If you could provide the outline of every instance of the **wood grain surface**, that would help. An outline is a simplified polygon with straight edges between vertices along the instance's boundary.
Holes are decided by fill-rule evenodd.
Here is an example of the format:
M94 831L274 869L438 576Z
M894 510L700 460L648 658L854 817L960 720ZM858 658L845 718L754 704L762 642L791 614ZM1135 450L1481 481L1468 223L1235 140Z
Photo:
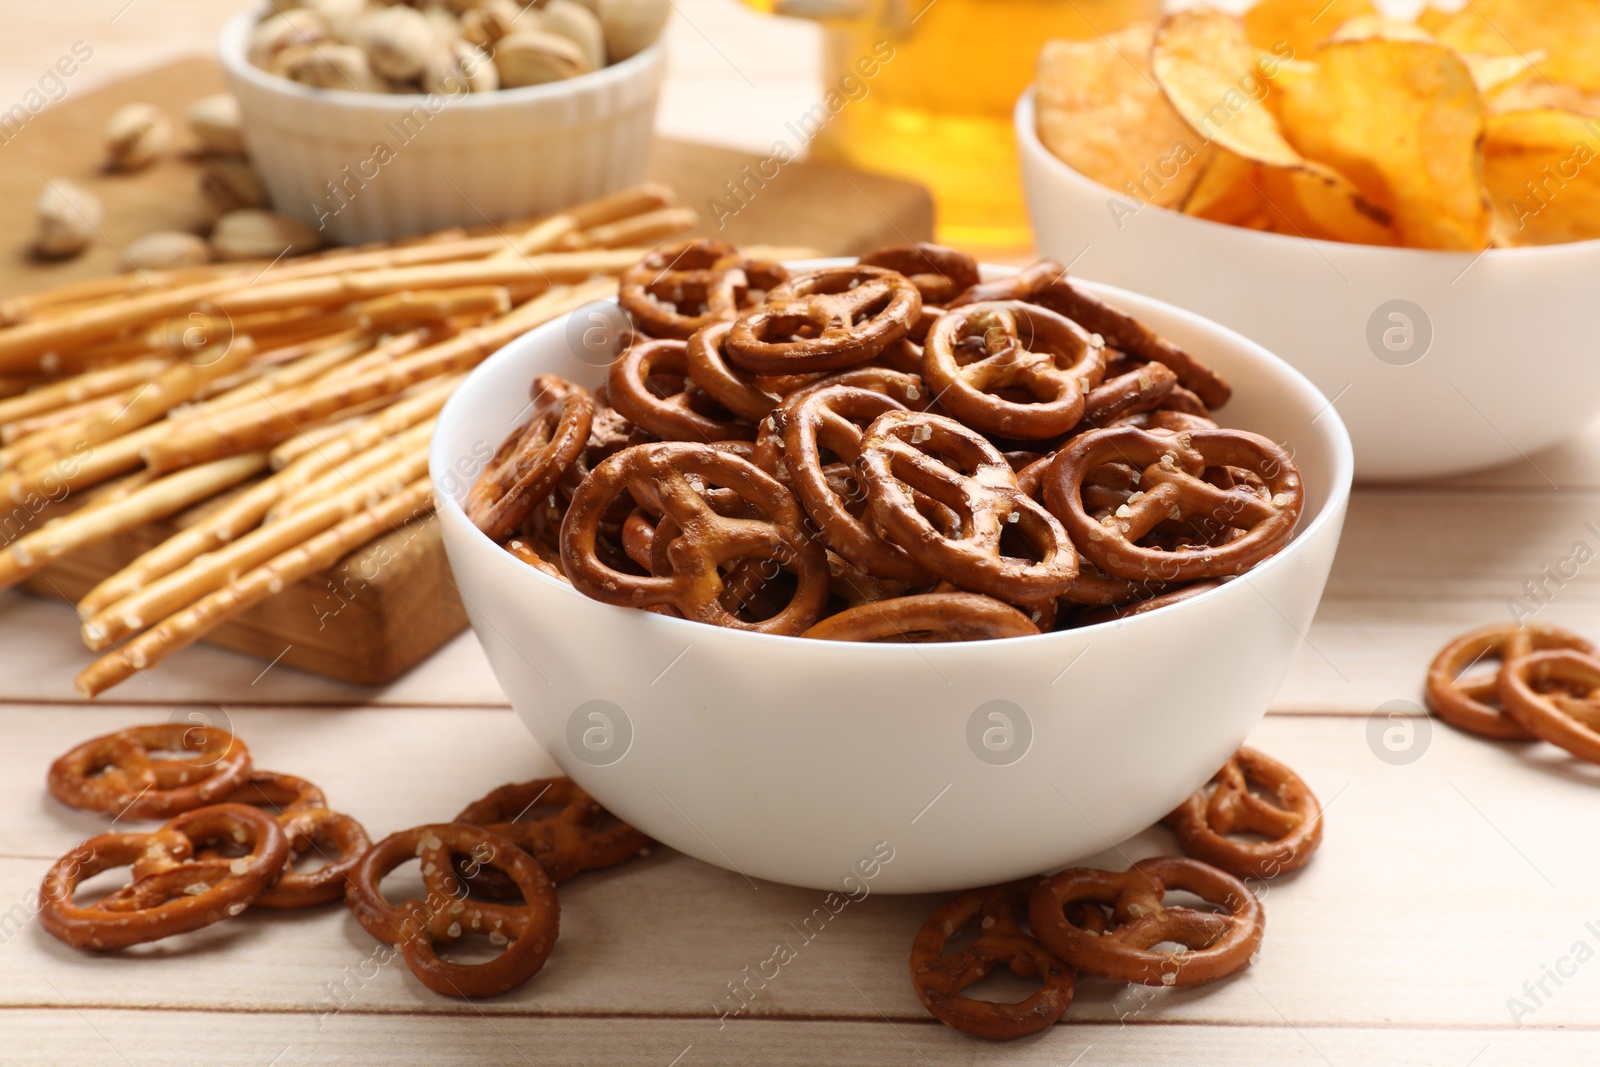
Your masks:
M997 1046L951 1033L919 1009L905 966L911 936L932 898L872 896L844 912L735 1018L720 1020L717 998L815 906L817 894L738 878L663 849L629 867L580 877L563 892L563 933L544 973L505 1000L468 1006L430 996L404 970L369 965L375 945L339 907L295 917L247 913L229 926L106 958L80 955L43 934L32 920L28 897L51 860L104 824L46 798L44 767L71 744L109 728L181 714L227 715L264 766L308 775L375 834L450 815L488 786L552 770L507 706L472 635L462 634L392 685L359 689L215 648L193 647L116 692L116 704L86 706L71 696L70 677L88 661L66 607L10 593L0 597L0 1063L15 1064L395 1065L642 1065L753 1064L1296 1067L1593 1065L1600 1057L1600 861L1587 836L1600 810L1598 774L1547 746L1479 743L1421 715L1421 675L1433 652L1457 631L1499 619L1581 541L1600 552L1600 424L1556 449L1495 471L1428 485L1357 490L1328 594L1286 683L1251 742L1300 770L1328 806L1326 844L1311 866L1273 886L1259 965L1212 988L1137 995L1088 979L1063 1023L1034 1038ZM806 91L799 59L810 39L715 0L680 0L674 43L698 65L669 81L670 129L761 146L739 114L781 119ZM1544 594L1538 617L1600 636L1600 555ZM31 58L77 30L32 4L24 25L41 43L8 47ZM1110 865L1171 845L1156 829L1101 856ZM1414 762L1384 759L1383 731L1410 726ZM172 0L143 0L155 20L173 8Z

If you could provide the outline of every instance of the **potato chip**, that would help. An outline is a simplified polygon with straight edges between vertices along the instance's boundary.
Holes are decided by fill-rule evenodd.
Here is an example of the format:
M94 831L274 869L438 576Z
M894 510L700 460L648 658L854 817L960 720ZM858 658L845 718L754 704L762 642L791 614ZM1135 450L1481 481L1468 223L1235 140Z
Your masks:
M1260 189L1260 164L1219 148L1211 162L1194 186L1181 208L1184 213L1217 222L1238 225L1261 213L1265 207Z
M1531 72L1495 87L1490 91L1489 104L1492 112L1499 113L1546 108L1553 108L1600 118L1600 92L1588 92L1573 86L1550 82L1536 73Z
M1506 245L1539 245L1600 238L1600 120L1551 107L1490 116L1486 129L1484 174L1493 210L1495 243Z
M1265 56L1250 42L1239 19L1214 9L1196 8L1168 16L1156 30L1150 54L1150 68L1174 109L1202 139L1254 162L1281 167L1296 167L1305 161L1284 137L1271 110L1263 102L1270 90L1270 78L1281 64L1275 58Z
M1352 181L1365 197L1388 212L1407 246L1470 251L1486 246L1490 218L1482 189L1480 144L1485 124L1485 104L1464 61L1447 47L1434 43L1371 38L1327 43L1320 48L1317 78L1278 83L1277 112L1289 141L1308 158L1324 163Z
M1166 207L1181 205L1213 154L1176 113L1153 79L1148 64L1154 26L1145 22L1093 41L1047 41L1038 60L1036 99L1039 138L1054 155L1089 178L1138 200Z
M1374 14L1355 17L1341 24L1329 39L1334 41L1379 38L1395 40L1408 40L1429 42L1435 40L1431 34L1412 22Z
M1351 19L1378 13L1369 0L1262 0L1243 15L1243 23L1249 39L1256 47L1284 58L1306 58L1342 24Z
M1478 88L1486 97L1513 82L1528 76L1538 61L1543 58L1542 52L1529 55L1489 55L1478 53L1467 53L1460 56L1468 67ZM1534 78L1544 85L1551 84L1534 74Z
M1540 72L1551 81L1571 84L1590 91L1600 90L1600 4L1593 0L1475 0L1451 15L1429 8L1417 22L1459 52L1510 55L1544 51L1547 57L1536 64Z
M1339 174L1301 154L1285 139L1272 109L1265 105L1277 77L1312 85L1316 70L1311 64L1265 56L1248 40L1238 19L1212 9L1194 9L1169 16L1156 31L1150 67L1175 108L1194 130L1220 151L1259 165L1259 175L1249 175L1254 194L1282 202L1271 204L1269 212L1306 236L1340 240L1371 239L1378 243L1393 243L1394 237L1372 219L1385 217L1381 210L1363 201L1360 190ZM1188 213L1230 215L1239 210L1258 212L1260 205L1242 189L1224 199L1226 170L1217 177L1218 189Z
M1401 242L1388 217L1368 203L1347 179L1329 170L1296 170L1263 168L1259 177L1261 197L1273 219L1274 229L1279 232L1315 239L1374 245L1395 246Z

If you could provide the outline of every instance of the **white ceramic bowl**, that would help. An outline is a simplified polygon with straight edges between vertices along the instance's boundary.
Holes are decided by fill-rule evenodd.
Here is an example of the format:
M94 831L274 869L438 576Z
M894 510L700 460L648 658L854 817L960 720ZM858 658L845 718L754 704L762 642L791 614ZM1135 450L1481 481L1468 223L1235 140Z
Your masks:
M939 645L852 644L744 633L599 603L519 562L472 526L458 503L487 457L526 411L529 383L540 372L596 385L604 372L578 356L581 326L553 322L508 345L476 369L445 407L433 438L431 465L447 551L468 612L501 686L541 746L581 785L624 819L676 849L745 875L822 889L915 892L976 886L1045 871L1091 854L1152 824L1210 777L1265 712L1311 623L1339 540L1352 474L1350 442L1338 417L1307 379L1254 343L1199 317L1140 295L1089 286L1218 368L1237 388L1223 420L1291 444L1306 485L1306 509L1295 538L1281 553L1234 582L1178 605L1115 623L1018 639Z
M1518 460L1566 438L1600 410L1600 346L1592 326L1593 288L1600 271L1600 241L1472 254L1361 246L1256 232L1148 206L1131 213L1137 202L1089 179L1054 157L1037 138L1031 89L1019 102L1014 116L1027 198L1039 252L1072 265L1073 274L1128 287L1198 312L1255 340L1293 364L1336 402L1354 440L1358 478L1380 481L1432 478Z
M276 210L322 229L333 242L348 243L393 239L445 228L547 213L636 184L644 176L665 57L661 42L624 61L565 82L478 94L391 95L310 88L263 71L246 61L249 33L260 14L252 10L233 19L224 30L218 48L228 87L240 100L247 147Z

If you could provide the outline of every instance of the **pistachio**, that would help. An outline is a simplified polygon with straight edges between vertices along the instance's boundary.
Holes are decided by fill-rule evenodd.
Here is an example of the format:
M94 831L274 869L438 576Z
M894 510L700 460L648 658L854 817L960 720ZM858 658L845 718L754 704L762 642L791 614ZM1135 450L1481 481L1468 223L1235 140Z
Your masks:
M397 81L409 81L419 77L437 44L433 28L427 17L415 9L403 6L383 8L367 17L362 28L362 39L372 70L383 77Z
M362 17L368 9L365 0L304 0L304 7L314 12L322 18L332 38L346 44L356 43Z
M645 49L659 37L670 12L670 0L597 0L599 20L603 30L608 61L614 63L630 57Z
M597 70L606 64L606 46L601 22L595 14L574 0L549 0L539 11L539 26L546 32L558 34L571 40L581 48L586 58L586 70Z
M82 252L92 240L103 217L103 210L98 198L66 179L53 179L47 183L36 204L36 232L34 246L36 253L47 258L70 258Z
M495 91L499 86L499 76L492 60L479 48L463 40L456 40L447 50L443 50L431 59L424 71L421 84L425 92L452 95L468 92L478 93Z
M324 44L303 49L290 49L283 54L283 58L293 57L283 75L299 83L322 89L336 89L358 92L384 92L384 83L373 73L367 53L354 45Z
M568 38L539 30L517 30L497 43L494 58L503 88L515 88L548 83L578 76L587 70L587 60L581 48Z
M264 206L266 199L254 169L245 158L231 156L220 156L204 160L199 178L199 190L206 201L220 214L244 208L256 208Z
M294 80L300 70L314 60L318 46L305 44L296 44L280 50L274 54L267 68L268 72L283 78Z
M204 153L242 155L245 150L241 134L241 115L238 99L229 93L222 93L202 98L191 105L187 113L187 120L191 131L198 140Z
M134 103L122 107L112 115L105 130L108 165L115 170L132 171L142 169L150 164L170 146L172 135L172 124L165 114L153 106L145 103Z
M482 4L464 13L460 21L462 39L482 48L497 42L510 34L524 15L524 9L514 0L486 0ZM537 28L535 17L530 13L527 17L528 28Z
M138 270L167 270L207 263L210 259L210 247L204 239L190 233L178 231L157 231L135 239L122 250L123 257Z
M316 250L323 243L317 232L302 222L257 209L244 209L228 213L218 220L211 236L211 247L218 258L223 260L272 259L286 253L292 255Z
M296 8L270 17L258 24L252 32L247 55L250 63L262 69L271 70L279 54L290 47L316 44L327 39L329 35L328 27L321 17L309 9Z
M451 9L438 3L432 3L422 9L423 14L433 30L437 43L446 48L460 37L460 28L457 16Z

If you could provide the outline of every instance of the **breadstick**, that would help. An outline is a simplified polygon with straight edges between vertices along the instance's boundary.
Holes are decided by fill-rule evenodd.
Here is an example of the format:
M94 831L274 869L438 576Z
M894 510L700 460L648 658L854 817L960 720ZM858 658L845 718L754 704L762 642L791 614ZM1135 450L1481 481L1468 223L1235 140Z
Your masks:
M34 376L8 376L0 377L0 399L9 399L35 388L48 384L47 380Z
M92 698L138 672L158 663L173 652L188 646L216 627L258 603L309 576L332 568L343 558L388 531L430 513L434 508L432 487L424 477L326 531L285 552L166 619L122 649L103 656L80 673L75 683L79 691Z
M236 495L223 506L144 553L121 570L103 580L77 603L80 618L88 619L204 554L229 543L256 527L284 488L286 469ZM314 454L308 460L318 459Z
M103 299L124 295L146 287L148 283L136 273L114 275L71 284L0 302L0 324L9 325L22 322L37 315L40 310L54 303L74 303L82 300Z
M80 503L74 515L123 499L156 479L156 475L147 469L141 469L132 473L109 480L79 495Z
M323 432L315 441L307 439L316 431L309 432L282 444L271 453L274 468L282 469L298 462L305 454L314 450L329 464L340 461L437 414L466 376L457 374L419 385L415 391L383 409L371 417L333 424L328 430L340 428L338 433Z
M204 554L232 541L255 528L278 500L317 479L334 465L437 414L465 376L459 375L441 380L413 396L407 397L371 416L316 428L294 438L271 454L276 473L232 498L226 505L158 545L91 590L77 605L81 616L87 619Z
M328 370L302 387L306 388L359 375L375 368L389 365L402 357L455 335L458 331L448 326L439 325L431 327L423 327L386 337L368 352Z
M503 286L471 286L455 289L433 290L405 290L351 305L345 310L360 328L371 330L375 327L394 324L434 322L462 316L497 316L506 314L512 307L509 290Z
M475 367L486 356L529 329L616 291L614 279L598 279L579 285L554 289L532 300L503 317L368 373L310 388L283 397L230 410L198 423L186 423L149 449L144 458L156 470L170 470L230 454L268 448L297 432L298 426L330 417L359 403L397 394L423 380Z
M504 245L503 239L495 233L476 236L462 236L441 240L425 238L413 242L392 246L377 245L361 249L340 250L346 253L335 260L309 257L280 263L265 274L275 282L298 278L314 277L329 273L382 269L478 258L488 255Z
M676 203L676 193L671 187L661 183L648 181L636 186L566 209L562 214L571 217L582 230L668 207Z
M50 566L53 562L87 546L176 513L237 484L267 467L266 453L251 453L195 467L144 485L121 498L52 521L16 540L0 556L0 589L6 588Z
M149 380L171 363L168 357L154 357L83 374L61 381L35 388L0 402L0 424L9 423L95 398L119 393Z
M525 257L454 262L313 277L241 288L215 296L215 302L233 316L289 307L342 304L410 289L438 289L464 286L575 283L597 275L617 275L639 260L645 249L610 249L550 253Z
M193 404L175 409L169 417L176 420L208 416L216 412L259 400L316 379L330 370L363 354L371 348L371 339L354 330L331 336L329 342L311 346L313 351L293 361L266 371L226 391Z
M553 250L567 243L576 248L590 247L578 237L579 231L615 222L620 219L655 211L671 204L674 195L668 187L653 183L646 183L539 220L521 232L508 237L509 244L495 252L489 259L517 258Z
M39 319L0 329L0 371L49 369L47 356L118 336L124 331L168 316L225 292L238 289L238 279L230 275L185 286L137 295L125 300L114 300L71 315Z
M580 247L595 248L616 248L626 246L650 245L664 238L692 228L698 221L698 214L690 207L672 207L592 227L575 236Z
M98 397L6 423L0 429L0 440L7 448L0 448L0 470L11 465L21 456L10 454L7 449L27 437L86 419L98 414L114 414L132 399L136 391L136 387L121 393Z
M495 261L521 258L549 251L563 246L563 242L577 234L579 227L570 215L559 214L541 220L523 232L507 236L505 245L487 258Z
M49 466L37 470L0 472L0 499L7 497L16 502L23 502L38 494L51 498L95 485L140 467L142 452L171 431L163 421L98 446L75 446L73 453L57 460Z
M236 575L263 562L368 507L373 502L426 473L426 449L417 449L414 453L363 480L338 495L275 523L262 526L166 575L128 597L96 613L82 628L83 639L90 649L99 650L194 602L200 597L226 584Z
M267 513L266 522L272 522L335 495L364 478L419 448L427 449L436 420L431 418L371 448L327 463L327 469L302 485L286 490Z
M367 420L358 416L324 423L304 429L298 434L271 450L271 465L274 470L280 470L296 462L305 455L312 452L328 442L344 437Z
M23 439L9 448L27 452L16 464L24 473L45 467L83 445L95 446L161 419L170 409L194 396L206 383L233 372L254 353L254 343L249 337L237 337L222 351L201 362L207 351L197 352L190 361L175 362L135 391L131 399L118 411L91 417Z
M252 265L241 263L228 263L158 272L129 272L81 281L0 302L0 325L10 325L32 319L63 314L86 306L202 280L220 273L241 273Z

